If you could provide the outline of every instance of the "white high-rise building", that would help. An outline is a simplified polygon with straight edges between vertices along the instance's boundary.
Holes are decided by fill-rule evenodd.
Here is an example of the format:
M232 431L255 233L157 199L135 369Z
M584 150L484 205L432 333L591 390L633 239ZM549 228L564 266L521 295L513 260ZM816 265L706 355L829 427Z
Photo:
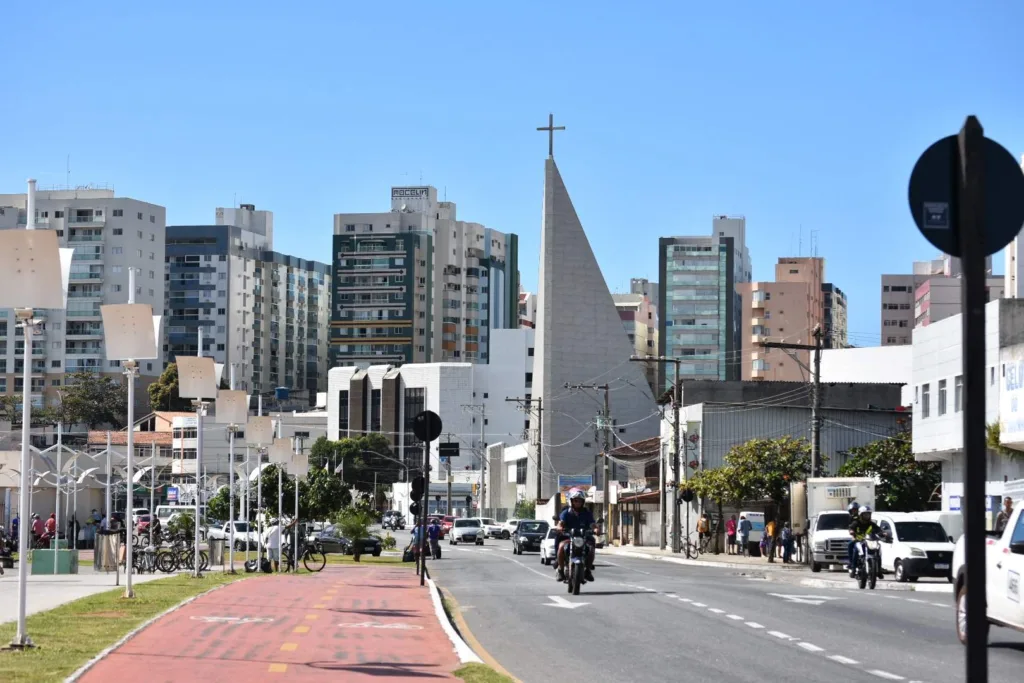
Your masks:
M176 355L195 355L198 349L198 328L203 329L203 354L235 370L236 388L267 394L282 386L311 400L326 387L331 274L330 265L273 252L273 214L246 203L236 209L217 208L215 225L170 226L167 231L167 317L164 340L165 363L173 362Z
M37 190L35 201L35 228L56 230L61 246L74 248L66 310L39 311L36 315L44 321L33 338L31 398L35 405L56 402L66 374L81 372L99 373L121 378L120 361L106 360L100 305L128 302L129 268L136 268L136 303L152 304L154 315L162 315L164 300L163 270L166 216L165 207L133 199L116 196L113 189L87 186L74 189ZM0 394L22 393L22 331L15 326L12 310L0 308ZM25 229L27 222L27 194L0 194L0 229ZM158 377L163 363L155 359L140 361L140 380L136 394L141 406L149 402L144 387Z

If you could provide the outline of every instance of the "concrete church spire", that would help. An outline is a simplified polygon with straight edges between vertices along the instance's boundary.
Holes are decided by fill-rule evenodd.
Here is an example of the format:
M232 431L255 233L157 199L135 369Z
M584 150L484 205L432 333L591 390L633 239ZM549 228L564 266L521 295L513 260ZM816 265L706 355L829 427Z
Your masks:
M614 421L612 447L659 435L659 421L655 401L645 377L643 364L629 362L634 350L552 154L552 140L555 129L552 116L545 130L549 132L549 155L546 159L533 380L534 398L543 398L543 414L531 416L532 433L537 435L538 419L543 419L541 465L543 498L549 498L557 489L557 475L593 474L603 440L595 436L597 413L602 409L603 397L585 392L571 392L565 386L594 383L610 385L611 416ZM538 458L536 452L529 465L526 490L534 496ZM603 467L599 467L593 483L600 487Z

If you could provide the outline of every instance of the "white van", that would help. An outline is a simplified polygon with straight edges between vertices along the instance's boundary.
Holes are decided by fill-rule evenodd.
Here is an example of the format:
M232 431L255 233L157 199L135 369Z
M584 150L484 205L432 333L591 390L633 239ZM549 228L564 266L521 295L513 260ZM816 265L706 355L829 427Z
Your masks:
M156 515L162 526L165 526L172 515L176 513L187 512L194 513L195 509L194 505L158 505L156 509ZM206 518L207 506L201 504L200 509L201 518Z
M881 564L883 573L892 573L898 582L915 582L921 577L944 578L953 583L952 563L955 546L943 525L933 519L913 513L876 513L873 518L882 531L891 534L891 540L887 539L881 543Z

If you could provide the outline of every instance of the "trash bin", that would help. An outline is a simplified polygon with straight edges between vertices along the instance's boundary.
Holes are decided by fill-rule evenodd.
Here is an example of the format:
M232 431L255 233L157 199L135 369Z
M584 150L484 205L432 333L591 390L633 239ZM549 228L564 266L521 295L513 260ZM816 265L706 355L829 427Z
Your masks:
M223 539L210 539L208 542L208 550L210 566L223 566L225 559L225 545L226 541Z
M96 531L94 555L94 571L112 572L117 570L117 565L121 550L121 535L119 531L101 530Z

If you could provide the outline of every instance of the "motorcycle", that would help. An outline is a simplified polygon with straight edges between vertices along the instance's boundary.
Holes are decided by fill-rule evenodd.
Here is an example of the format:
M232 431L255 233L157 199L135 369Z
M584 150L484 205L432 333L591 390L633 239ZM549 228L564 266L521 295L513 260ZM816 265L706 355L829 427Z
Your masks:
M876 586L877 578L881 575L880 539L877 535L873 534L869 537L856 543L858 549L856 569L856 576L859 588L863 590L866 586L873 590Z
M571 533L568 550L569 554L567 568L564 581L567 585L569 594L579 595L581 586L587 582L585 576L589 542L593 539L593 532L589 530L585 531L577 529Z

